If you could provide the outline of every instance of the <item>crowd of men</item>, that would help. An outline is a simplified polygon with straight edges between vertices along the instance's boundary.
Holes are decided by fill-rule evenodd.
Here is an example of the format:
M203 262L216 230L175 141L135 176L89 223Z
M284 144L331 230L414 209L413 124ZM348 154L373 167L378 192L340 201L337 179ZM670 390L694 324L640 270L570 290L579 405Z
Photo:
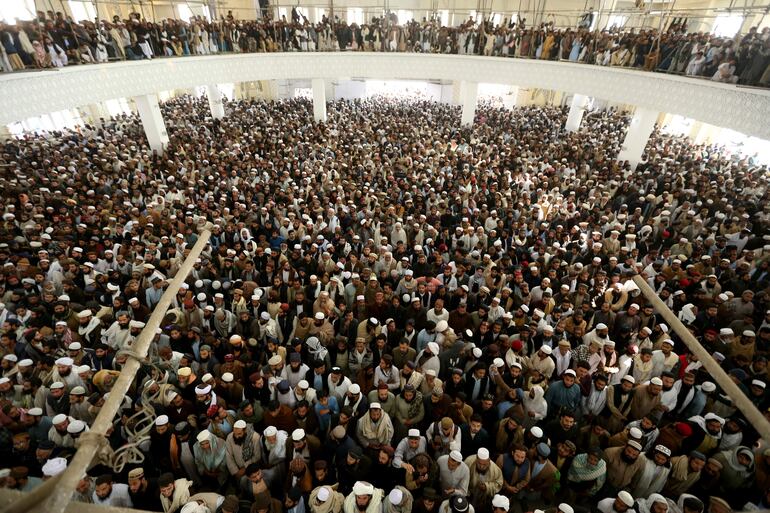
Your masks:
M289 19L238 20L230 12L217 21L195 16L188 21L170 19L152 23L136 12L124 20L75 21L60 12L38 12L34 21L20 21L15 25L0 24L0 69L7 71L35 68L63 67L71 63L88 63L176 56L216 54L222 52L364 51L441 53L559 60L606 66L617 66L703 77L716 81L764 87L770 86L770 26L758 31L756 27L734 37L721 37L708 33L688 33L686 20L676 20L663 31L652 29L625 29L613 26L602 30L590 30L590 23L581 23L581 28L559 28L550 23L528 28L525 19L506 19L497 25L490 20L470 18L456 27L443 27L439 20L400 20L394 15L385 16L360 24L324 17L319 23L312 23L295 7Z
M637 170L616 159L629 117L616 111L589 113L578 132L565 132L566 110L557 107L479 108L474 128L460 128L459 108L425 101L375 99L330 103L326 124L315 124L309 100L227 102L225 118L212 121L205 100L181 96L161 105L171 140L163 156L149 150L138 117L125 115L69 131L7 140L0 151L0 189L5 200L0 229L0 486L26 492L64 471L99 412L167 286L204 231L212 234L171 303L107 437L112 450L137 443L145 461L115 469L102 460L81 479L72 500L170 513L521 513L525 512L716 513L770 506L770 448L631 278L640 275L766 418L770 418L767 357L770 346L770 203L767 192L768 169L747 157L655 132Z

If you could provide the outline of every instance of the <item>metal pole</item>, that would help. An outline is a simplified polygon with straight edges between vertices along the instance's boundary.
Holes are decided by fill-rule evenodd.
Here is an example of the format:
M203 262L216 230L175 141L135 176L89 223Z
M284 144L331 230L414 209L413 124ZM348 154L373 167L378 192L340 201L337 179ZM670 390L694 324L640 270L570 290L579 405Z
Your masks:
M633 280L647 300L651 303L656 311L660 313L667 323L685 344L691 352L695 354L716 383L722 388L756 431L765 441L770 441L770 423L707 351L669 308L662 301L641 275L635 275Z
M24 513L30 511L44 511L48 513L63 513L71 499L74 490L95 456L107 443L106 434L111 427L113 420L141 365L138 359L130 356L110 392L110 396L100 411L87 436L81 437L81 443L71 462L56 482L49 486L41 486L23 500L13 504L4 509L2 513ZM211 235L209 231L204 231L199 238L159 301L142 331L131 348L140 358L145 359L150 346L163 319L177 292L192 269L196 260L206 246ZM53 491L48 490L55 486Z

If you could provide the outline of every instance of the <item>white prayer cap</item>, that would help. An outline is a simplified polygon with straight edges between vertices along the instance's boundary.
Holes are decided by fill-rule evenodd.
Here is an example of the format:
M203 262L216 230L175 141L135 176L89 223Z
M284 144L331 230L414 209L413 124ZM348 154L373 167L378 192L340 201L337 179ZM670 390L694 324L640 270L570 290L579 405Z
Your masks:
M42 468L43 475L47 477L53 477L61 473L66 469L67 465L67 459L60 457L52 458L46 461Z
M211 387L212 386L208 385L202 387L198 385L195 390L196 395L202 396L207 394L211 392Z
M233 381L234 377L232 373L228 372L225 372L222 376L221 378L223 382L229 383Z
M482 354L482 350L480 348L476 347L477 348L473 348L472 353L475 358L481 358Z
M348 389L349 392L354 395L357 394L358 394L361 392L360 387L358 384L354 383Z
M15 363L18 361L18 357L14 354L10 353L12 354L8 354L3 357L3 360L9 361Z
M399 488L394 488L388 495L389 500L392 505L396 506L400 505L403 499L403 493Z
M196 501L191 501L186 504L180 509L180 513L208 513L209 509L205 506L200 504Z
M368 482L362 481L357 481L353 487L353 491L354 495L373 495L374 491L374 486Z
M377 402L373 402L369 405L369 409L381 409L381 404Z
M557 508L559 512L564 513L574 513L574 509L569 505L565 503L561 503Z
M432 355L438 355L440 348L439 350L439 345L435 342L428 342L427 346L429 350Z
M457 462L462 462L463 460L462 454L458 451L456 450L452 450L449 454L449 458Z
M167 425L169 422L169 417L166 415L161 415L156 418L155 423L156 426L160 426Z
M133 320L129 322L129 327L132 328L137 328L139 329L144 328L145 324L146 323L139 321Z
M319 311L315 315L315 319L319 320L323 320L325 317L324 313Z
M704 416L704 420L708 422L713 420L718 422L723 425L725 424L725 420L721 417L713 413L709 413Z
M317 494L317 499L321 502L325 502L329 499L330 495L330 492L328 487L325 486L320 488Z
M86 309L77 314L77 317L81 319L89 317L93 315L91 311L92 310Z
M57 382L53 382L49 387L49 389L53 390L54 389L62 389L65 387L64 383L60 381L55 381ZM4 378L7 379L9 378Z
M245 429L247 426L246 422L244 420L240 419L234 423L233 427L239 429Z
M68 419L67 415L61 413L56 415L55 415L52 420L52 424L55 425L60 424L64 422Z
M633 427L629 429L629 434L630 438L635 439L641 439L643 435L642 430L637 427Z
M73 342L68 346L68 350L75 351L82 349L82 345L78 342Z
M654 377L650 380L650 384L660 386L662 386L662 380L658 377Z
M435 328L437 332L442 333L448 329L448 325L447 321L443 320L441 320L436 323L436 328Z
M292 440L295 441L300 441L304 439L306 435L304 429L298 428L299 429L295 429L292 433Z
M418 429L409 429L408 433L408 437L413 438L418 438L422 435L420 435L420 430Z
M274 426L269 426L263 431L264 436L270 437L276 435L278 431L276 427Z
M74 420L70 422L67 428L67 432L70 434L77 434L83 432L86 428L86 423L81 420Z
M70 366L70 367L74 364L74 360L71 358L67 357L63 357L56 360L55 359L55 364L57 365L66 366Z
M32 408L27 411L27 415L34 416L42 416L43 412L42 408L38 407L33 407L35 408Z
M704 381L701 386L701 390L707 393L710 393L716 390L716 385L713 383L709 381Z
M542 438L543 434L544 434L541 428L537 426L535 426L531 428L530 433L536 438Z
M501 368L505 366L505 363L503 359L501 358L495 358L493 361L493 365L498 368Z
M634 499L632 495L628 492L624 490L623 490L618 493L618 499L620 499L625 505L629 507L633 506L634 502Z
M477 454L477 458L481 460L488 460L490 456L489 450L483 447L482 447L478 449Z
M596 329L599 330L601 330L608 329L607 325L603 323L600 323L596 325Z
M510 503L509 498L503 495L497 494L493 497L492 504L493 508L499 508L508 511L510 507Z
M19 367L24 367L33 366L34 364L33 360L28 358L26 358L19 361L18 364Z
M209 441L211 435L209 431L208 430L204 430L200 432L199 432L197 436L196 437L197 441L200 442Z

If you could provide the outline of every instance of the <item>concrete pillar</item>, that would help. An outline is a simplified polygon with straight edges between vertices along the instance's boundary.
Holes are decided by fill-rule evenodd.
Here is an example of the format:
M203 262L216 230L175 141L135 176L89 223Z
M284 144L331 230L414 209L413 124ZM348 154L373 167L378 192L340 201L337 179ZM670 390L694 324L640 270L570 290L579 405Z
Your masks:
M101 119L108 119L110 118L109 114L103 104L99 103L95 103L84 106L81 109L88 118L89 123L100 128L102 125Z
M641 161L645 147L658 119L659 113L658 111L637 107L630 124L620 152L617 158L621 161L628 160L633 170Z
M134 97L133 99L140 117L150 148L155 151L162 154L169 141L168 135L158 102L157 95L152 94Z
M462 114L461 121L462 126L472 126L474 121L477 102L478 90L478 82L461 81Z
M211 113L213 119L222 119L224 116L224 108L222 94L216 84L205 85Z
M312 81L313 103L314 120L317 122L326 122L327 117L326 104L326 92L325 81L324 79L314 78Z
M579 129L588 101L588 97L580 94L574 94L572 100L565 126L565 130L572 132L576 131Z

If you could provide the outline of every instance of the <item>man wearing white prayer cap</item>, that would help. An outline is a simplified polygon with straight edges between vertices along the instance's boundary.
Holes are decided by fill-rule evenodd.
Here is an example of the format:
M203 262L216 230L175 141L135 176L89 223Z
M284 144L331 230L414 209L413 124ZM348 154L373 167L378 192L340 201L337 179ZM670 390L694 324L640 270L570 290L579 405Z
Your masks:
M319 486L312 491L309 497L308 504L312 513L334 513L342 511L346 499L344 495L329 486Z
M383 490L376 488L370 483L363 481L357 481L354 485L352 491L345 499L343 509L343 513L381 513L382 503L384 496Z
M43 478L45 479L53 477L61 473L66 469L67 465L67 459L60 457L55 457L57 458L52 458L46 461L42 468Z
M447 455L442 456L437 459L441 487L445 495L461 494L465 496L469 495L470 471L463 459L462 455L459 450L453 450Z
M490 452L486 447L482 447L477 450L476 455L472 455L465 459L465 463L469 470L469 484L470 500L477 511L487 511L490 509L493 496L499 492L503 485L503 477L502 472L495 462L490 461Z
M383 502L383 513L411 513L413 506L413 497L410 491L403 486L399 485L392 489L385 498Z
M510 506L510 502L509 498L503 495L495 494L492 500L492 508L495 513L508 513Z

